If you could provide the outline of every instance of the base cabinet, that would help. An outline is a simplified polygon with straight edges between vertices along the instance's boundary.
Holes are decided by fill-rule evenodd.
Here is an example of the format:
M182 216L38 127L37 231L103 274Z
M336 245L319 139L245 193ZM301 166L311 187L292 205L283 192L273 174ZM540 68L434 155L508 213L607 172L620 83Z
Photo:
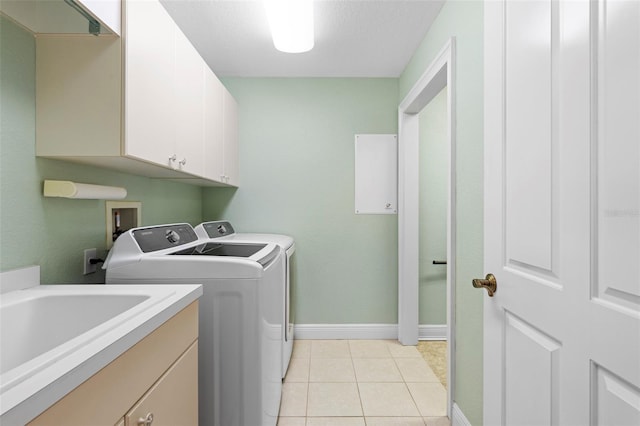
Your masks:
M153 426L198 426L198 303L194 302L64 397L28 424L30 426L87 426L138 426L151 416L153 420Z
M197 386L192 385L197 382L198 348L196 342L183 355L138 402L127 414L125 418L125 426L134 426L147 423L156 426L198 425L198 397Z

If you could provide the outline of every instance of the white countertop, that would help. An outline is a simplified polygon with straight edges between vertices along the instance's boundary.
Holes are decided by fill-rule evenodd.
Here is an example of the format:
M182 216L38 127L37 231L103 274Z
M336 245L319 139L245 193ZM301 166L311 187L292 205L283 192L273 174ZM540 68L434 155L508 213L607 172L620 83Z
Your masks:
M5 307L28 300L49 295L91 296L142 295L144 300L136 305L40 355L0 374L0 423L4 425L26 424L80 384L92 376L180 311L202 296L202 285L124 285L43 285L7 292L1 295L0 307ZM6 342L0 335L0 355ZM82 321L83 312L78 312L77 321Z

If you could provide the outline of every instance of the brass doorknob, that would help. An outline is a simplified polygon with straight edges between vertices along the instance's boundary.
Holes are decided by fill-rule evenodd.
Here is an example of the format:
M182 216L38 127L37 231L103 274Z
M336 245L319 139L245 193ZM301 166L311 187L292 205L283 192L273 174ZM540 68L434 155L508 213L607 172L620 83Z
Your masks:
M485 279L473 279L472 281L473 287L478 288L486 288L489 297L493 297L495 292L497 291L497 282L495 276L492 274L487 274Z

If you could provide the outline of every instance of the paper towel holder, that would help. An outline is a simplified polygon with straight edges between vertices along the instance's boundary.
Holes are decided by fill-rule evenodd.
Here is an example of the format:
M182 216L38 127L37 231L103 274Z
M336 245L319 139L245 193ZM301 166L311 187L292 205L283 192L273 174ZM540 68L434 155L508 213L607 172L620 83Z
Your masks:
M92 199L115 200L124 199L127 195L126 188L90 184L78 183L70 181L54 180L45 180L43 193L45 197L57 197L79 199Z

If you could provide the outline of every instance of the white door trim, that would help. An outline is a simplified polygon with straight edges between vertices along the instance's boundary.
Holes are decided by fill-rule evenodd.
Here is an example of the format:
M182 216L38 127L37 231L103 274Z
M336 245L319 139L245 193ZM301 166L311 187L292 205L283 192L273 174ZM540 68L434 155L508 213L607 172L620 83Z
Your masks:
M456 174L455 163L455 38L450 38L436 57L399 105L399 131L398 160L399 182L398 217L399 235L398 336L399 341L406 345L415 345L418 341L419 326L418 311L418 275L419 225L418 220L419 154L419 133L418 114L446 85L447 89L448 143L448 161L449 165L447 215L447 338L448 365L447 384L448 414L451 418L455 372L454 354L455 350L455 227L455 178Z

